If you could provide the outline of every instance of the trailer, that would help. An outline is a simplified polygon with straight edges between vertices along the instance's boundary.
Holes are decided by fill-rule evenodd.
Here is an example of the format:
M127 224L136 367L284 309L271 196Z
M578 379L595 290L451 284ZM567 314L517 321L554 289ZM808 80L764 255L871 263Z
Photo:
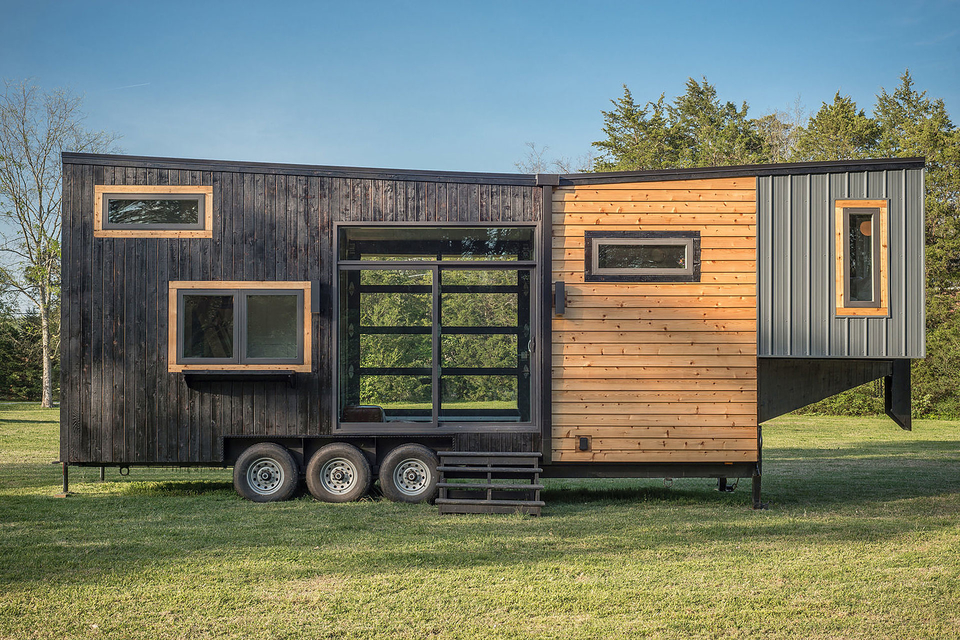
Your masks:
M363 497L377 477L385 497L404 502L436 501L444 512L540 510L541 477L693 477L752 478L754 505L760 506L762 422L871 380L884 379L887 414L904 429L910 429L910 359L924 357L924 160L869 160L610 173L532 175L395 170L63 153L61 365L61 456L65 481L68 466L233 466L237 492L256 502L290 498L303 482L319 500L338 502Z

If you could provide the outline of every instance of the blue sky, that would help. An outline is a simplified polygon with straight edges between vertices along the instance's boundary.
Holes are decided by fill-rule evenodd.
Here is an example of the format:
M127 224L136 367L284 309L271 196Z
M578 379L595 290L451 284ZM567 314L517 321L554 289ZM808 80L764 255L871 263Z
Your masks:
M908 66L919 88L944 99L955 120L960 106L960 1L788 2L313 2L193 2L0 0L0 78L33 78L46 89L65 85L84 95L88 127L120 132L122 150L128 154L337 165L480 171L513 171L527 141L551 147L547 155L577 157L601 136L602 112L627 84L639 102L682 93L687 78L704 76L717 87L721 100L748 101L753 116L788 107L798 96L811 113L840 89L869 111L881 86L892 90Z

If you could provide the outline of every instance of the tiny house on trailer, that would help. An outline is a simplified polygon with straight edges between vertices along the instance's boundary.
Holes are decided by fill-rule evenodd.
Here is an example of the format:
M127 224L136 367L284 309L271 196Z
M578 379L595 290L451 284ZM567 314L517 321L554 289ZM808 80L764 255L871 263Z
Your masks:
M903 428L910 429L909 359L924 357L923 161L919 158L565 175L527 175L387 170L65 153L63 159L61 462L78 466L233 465L237 491L256 502L291 497L303 477L317 499L342 502L363 496L376 476L389 499L415 502L435 497L445 511L539 511L539 477L689 477L753 478L754 502L759 505L763 421L865 382L884 379L887 413Z

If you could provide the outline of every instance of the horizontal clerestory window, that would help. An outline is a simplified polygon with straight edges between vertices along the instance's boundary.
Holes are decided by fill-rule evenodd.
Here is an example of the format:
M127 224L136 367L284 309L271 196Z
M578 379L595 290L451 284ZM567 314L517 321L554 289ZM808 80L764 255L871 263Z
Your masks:
M197 370L278 369L310 372L310 282L170 282L170 324L169 371Z
M700 235L698 231L586 231L584 237L585 281L640 282L700 282Z
M94 235L98 237L191 237L212 238L213 187L208 186L95 185Z

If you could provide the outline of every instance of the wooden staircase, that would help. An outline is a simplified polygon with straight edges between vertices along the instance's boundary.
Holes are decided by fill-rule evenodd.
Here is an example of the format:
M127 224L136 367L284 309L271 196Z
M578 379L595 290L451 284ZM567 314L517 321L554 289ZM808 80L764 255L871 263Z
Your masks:
M540 482L540 452L477 452L439 451L439 496L436 501L440 514L485 513L520 513L540 516L544 502L540 500L540 491L544 488Z

